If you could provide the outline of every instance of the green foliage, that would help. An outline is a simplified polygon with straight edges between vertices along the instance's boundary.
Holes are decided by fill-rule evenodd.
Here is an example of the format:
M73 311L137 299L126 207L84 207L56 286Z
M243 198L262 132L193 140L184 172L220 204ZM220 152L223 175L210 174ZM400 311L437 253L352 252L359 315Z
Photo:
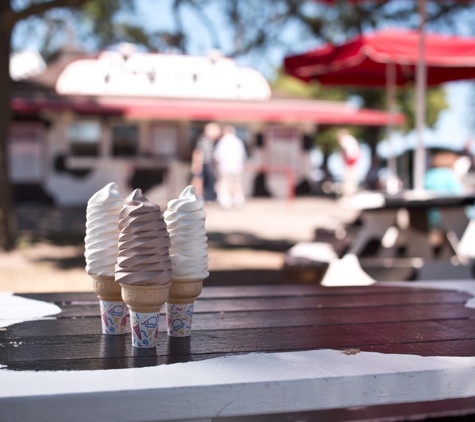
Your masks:
M416 101L414 84L406 84L406 86L397 89L396 100L396 105L397 111L403 114L406 119L406 123L402 126L395 129L406 133L415 128L415 111ZM432 128L437 122L440 112L448 108L446 97L446 92L444 87L432 87L427 90L426 97L426 126ZM349 89L348 92L360 98L363 107L378 109L383 110L387 110L385 88L377 89L359 88L357 89Z
M127 29L129 25L123 22L118 22L118 15L120 12L133 13L135 4L134 0L88 0L79 12L80 17L91 33L94 34L100 48L105 47L123 40Z
M431 128L434 127L437 122L440 112L448 108L448 105L446 99L446 90L442 87L434 87L428 89L426 95L426 125ZM401 128L404 133L407 133L415 127L415 91L413 86L408 86L398 90L397 99L398 106L400 110L406 117L406 124Z
M360 99L362 107L385 110L386 104L385 89L370 89L347 87L322 86L318 81L312 81L308 84L296 78L284 74L279 69L277 78L271 84L274 93L280 96L298 98L327 100L342 101L346 101L353 97ZM321 126L315 138L315 143L326 155L338 150L338 144L336 138L336 132L342 127L328 126ZM368 143L375 150L376 143L384 138L386 128L361 126L345 126L358 140Z
M404 125L395 128L395 130L406 134L415 128L415 113L416 101L414 84L406 84L406 86L397 89L396 100L396 111L403 114L406 120ZM426 126L430 128L434 127L438 120L440 112L448 108L445 88L439 86L428 88L426 95ZM362 107L387 110L387 106L386 93L384 88L380 89L359 88L357 89L349 89L349 93L360 98ZM376 143L385 138L386 134L385 128L376 129L369 127L361 127L357 129L358 134L357 138L366 140L374 151Z
M311 81L310 83L306 83L294 77L284 74L282 70L278 70L276 78L271 83L271 85L274 95L277 96L313 99L321 99L335 101L343 101L347 99L348 94L346 89L338 87L325 87L316 81Z
M337 142L336 132L341 128L338 127L324 127L319 130L315 138L315 144L320 148L324 155L327 155L339 149L339 146Z

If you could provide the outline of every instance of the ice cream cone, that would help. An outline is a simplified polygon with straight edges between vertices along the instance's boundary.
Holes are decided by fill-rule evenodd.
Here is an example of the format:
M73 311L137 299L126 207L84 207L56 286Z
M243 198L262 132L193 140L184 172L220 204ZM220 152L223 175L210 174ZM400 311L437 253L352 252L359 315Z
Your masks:
M170 285L155 285L145 286L141 285L121 284L122 297L129 307L130 311L130 317L132 341L133 347L142 348L152 348L157 346L158 338L158 326L160 309L167 300Z
M102 330L103 334L125 334L126 322L126 306L121 297L119 285L115 282L114 273L115 264L117 260L119 231L118 226L118 217L122 204L123 198L115 183L110 183L97 192L89 199L86 212L86 225L85 248L86 272L93 278L93 288L100 300Z
M125 333L126 321L126 315L127 307L122 299L120 286L115 281L114 276L98 275L91 275L93 282L93 288L99 298L100 302L102 329L102 333L116 335Z
M190 336L191 332L192 319L195 299L198 297L202 290L203 279L197 278L190 278L188 279L173 279L169 292L169 297L167 303L167 331L169 336L176 337L185 337Z

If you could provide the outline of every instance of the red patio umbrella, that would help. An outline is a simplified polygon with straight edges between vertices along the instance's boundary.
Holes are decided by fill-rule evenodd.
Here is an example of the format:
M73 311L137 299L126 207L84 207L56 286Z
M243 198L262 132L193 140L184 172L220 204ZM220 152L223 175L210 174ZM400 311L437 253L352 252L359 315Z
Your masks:
M361 35L340 46L328 45L302 55L287 57L284 62L286 72L306 81L316 79L327 85L346 85L376 87L386 85L388 92L388 104L390 111L394 110L395 85L403 85L409 81L414 81L419 63L419 32L392 29ZM435 85L449 81L475 78L475 38L465 38L432 34L427 34L425 38L425 48L424 61L427 68L427 85ZM424 161L419 159L415 166L415 188L422 188L424 169ZM394 171L394 161L392 165Z
M402 87L409 81L414 81L419 52L418 47L418 32L390 29L361 35L340 46L335 46L328 44L320 48L301 55L291 56L284 59L285 72L308 82L314 78L324 85L346 85L374 87L386 86L386 69L388 64L395 66L395 84ZM466 38L436 34L427 34L426 39L427 43L425 57L428 72L427 79L428 85L436 85L449 81L475 78L475 38Z
M417 63L416 92L416 119L417 145L415 157L414 175L415 189L423 189L423 181L425 170L425 149L423 143L423 131L425 127L426 94L427 80L427 73L426 64L424 59L426 46L426 31L425 29L427 18L426 0L417 0L418 4L418 11L420 19L419 27L418 31L419 35L419 51ZM350 3L359 3L371 1L384 2L388 0L346 0ZM330 4L335 4L343 0L313 0L318 2ZM471 0L457 0L462 2L473 1Z

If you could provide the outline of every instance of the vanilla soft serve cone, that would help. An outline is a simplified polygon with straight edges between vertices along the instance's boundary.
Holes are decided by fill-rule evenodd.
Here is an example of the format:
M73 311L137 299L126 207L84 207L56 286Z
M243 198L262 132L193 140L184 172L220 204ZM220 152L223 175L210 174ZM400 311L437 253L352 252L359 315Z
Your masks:
M136 189L124 200L124 204L119 216L119 249L115 275L116 282L120 283L122 291L122 297L129 307L133 347L146 348L156 347L157 343L159 314L162 305L167 301L169 288L172 278L172 266L169 253L170 239L160 208L142 195L141 189Z
M115 283L114 276L115 265L117 260L119 231L118 227L119 213L122 207L123 198L115 183L110 183L89 198L87 209L87 214L85 246L86 270L93 280L93 287L100 300L102 330L103 334L124 334L126 324L126 306L121 297L120 286Z
M164 214L171 240L170 254L172 263L173 278L169 293L169 298L167 304L167 317L168 335L175 337L185 337L191 335L191 330L194 302L201 292L203 279L209 276L208 265L207 239L205 225L206 214L203 209L204 203L203 199L196 194L196 189L192 186L187 186L177 199L169 202L167 210Z

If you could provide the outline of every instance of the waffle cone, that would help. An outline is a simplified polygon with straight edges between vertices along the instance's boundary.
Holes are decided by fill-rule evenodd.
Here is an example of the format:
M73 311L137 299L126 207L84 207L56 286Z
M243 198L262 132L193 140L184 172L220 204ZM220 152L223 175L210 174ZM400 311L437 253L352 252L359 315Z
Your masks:
M120 284L122 294L122 298L128 306L131 312L148 313L155 312L159 312L161 308L168 298L169 289L170 285L155 285L151 286L133 285Z
M93 288L99 299L103 301L114 302L122 302L121 291L120 285L115 282L115 276L97 275L92 274L90 275L93 280Z
M193 303L200 294L202 290L203 279L193 278L186 279L173 279L170 287L169 294L168 303L177 304L189 304Z

